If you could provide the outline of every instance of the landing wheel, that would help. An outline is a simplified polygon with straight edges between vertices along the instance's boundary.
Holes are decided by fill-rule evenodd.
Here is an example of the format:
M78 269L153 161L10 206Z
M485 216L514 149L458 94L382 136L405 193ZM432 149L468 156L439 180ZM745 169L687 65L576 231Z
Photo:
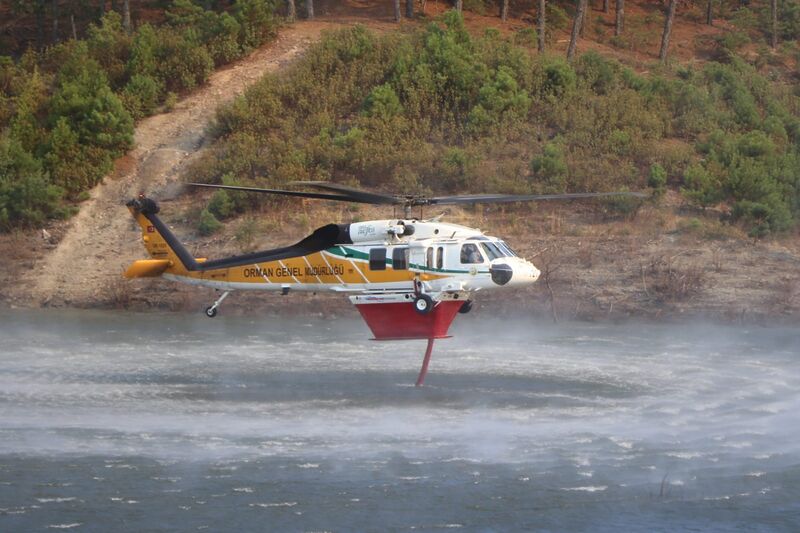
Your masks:
M217 309L214 306L206 308L205 313L207 317L212 318L216 317L217 313Z
M414 302L414 307L415 311L422 315L426 315L432 310L434 305L431 297L425 294L420 294L415 298Z
M473 308L473 304L472 300L466 300L461 306L458 311L458 312L462 314L466 314L470 312Z

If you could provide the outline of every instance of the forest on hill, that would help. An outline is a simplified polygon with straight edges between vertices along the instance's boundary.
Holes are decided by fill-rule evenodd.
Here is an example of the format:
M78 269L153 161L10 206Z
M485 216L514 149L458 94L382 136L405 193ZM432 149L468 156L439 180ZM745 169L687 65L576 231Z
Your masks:
M132 24L128 1L122 14L101 4L101 16L87 25L85 34L78 38L44 40L42 29L21 55L0 56L0 230L43 224L44 219L67 217L74 211L73 203L82 199L112 168L114 160L132 148L135 121L160 110L169 110L181 94L203 84L216 67L231 62L271 39L278 29L271 4L262 0L240 0L214 10L188 0L173 0L164 8L151 8L143 12L159 22ZM43 25L46 3L17 2L20 24L32 10L39 26ZM82 2L71 2L70 6L80 6ZM57 27L58 18L50 18Z
M800 215L800 90L798 84L800 0L708 0L652 2L523 1L458 0L450 11L434 16L430 2L392 2L397 20L410 14L426 22L379 34L358 26L330 33L286 74L267 76L244 96L219 111L214 128L215 144L191 173L192 180L281 187L293 180L323 179L403 192L553 192L651 188L656 201L670 187L701 209L718 206L724 218L758 237L791 229ZM134 120L173 106L179 95L203 83L216 66L228 63L275 36L281 15L314 15L311 0L275 4L264 0L103 2L42 0L2 7L33 30L27 41L10 38L0 41L7 56L0 59L0 230L39 225L47 218L64 217L111 168L113 161L131 147ZM218 191L194 216L201 233L214 233L221 221L258 205L258 200ZM690 40L691 57L671 60L669 33L687 22L721 26L716 34L679 32L673 39ZM605 208L622 214L636 208L630 201L611 201ZM492 15L466 26L459 10ZM509 17L519 22L495 30ZM318 10L336 3L317 2Z
M767 51L768 60L745 56L749 39L770 39L758 25L724 32L712 43L708 60L689 64L652 62L645 73L591 50L568 60L561 54L537 53L538 39L532 28L505 35L496 29L469 32L455 9L425 27L408 32L377 35L360 26L332 33L315 46L288 75L266 77L243 97L219 111L215 127L216 145L195 168L190 179L229 184L281 187L294 180L327 180L404 192L474 192L541 193L651 189L656 202L669 186L702 210L723 203L725 220L741 225L755 237L790 229L800 214L800 103L796 72L779 68L779 52ZM197 218L199 231L207 234L218 230L218 221L243 212L265 200L219 190ZM607 202L605 209L624 214L637 207L628 199ZM784 48L796 54L796 41Z

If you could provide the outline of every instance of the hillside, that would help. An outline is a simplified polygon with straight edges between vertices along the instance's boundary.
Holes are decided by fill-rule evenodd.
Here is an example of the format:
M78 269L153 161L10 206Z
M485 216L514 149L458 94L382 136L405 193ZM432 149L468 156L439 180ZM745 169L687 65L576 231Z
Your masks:
M200 255L214 256L235 250L261 248L296 239L316 225L334 220L379 216L375 211L289 203L252 204L249 200L183 193L171 184L182 178L277 186L293 179L332 179L386 190L468 192L550 192L565 190L653 189L657 201L640 206L613 203L451 211L448 219L482 227L506 238L547 273L546 280L529 293L483 300L485 304L509 311L523 309L558 319L699 314L728 318L797 317L800 255L795 220L798 203L797 131L796 63L788 44L761 62L757 31L744 32L725 19L707 27L690 10L678 14L670 63L665 68L657 62L659 21L649 3L630 3L627 10L627 40L613 39L613 13L593 12L578 48L583 54L571 65L559 58L566 46L568 25L553 30L545 57L533 51L530 12L513 10L509 21L467 12L463 31L448 21L431 30L416 22L402 24L396 34L390 9L382 11L373 3L348 2L330 7L317 23L301 22L281 31L277 49L300 51L297 39L314 38L325 23L350 27L354 19L382 31L377 34L353 28L329 35L300 61L257 83L244 97L223 108L204 137L215 104L230 100L247 82L226 74L176 106L176 111L145 120L137 127L137 150L117 163L117 176L95 189L75 220L50 226L50 235L65 235L54 251L28 250L30 273L18 262L6 269L11 304L198 308L208 295L161 283L127 284L116 277L127 262L142 255L119 200L143 189L165 200L165 215ZM422 88L419 73L457 58L447 79L463 85ZM237 295L233 306L282 308L280 299ZM280 63L288 58L271 48L244 60L258 72L265 71L263 56ZM1 239L16 255L35 234L23 233ZM227 222L216 234L200 225L206 212ZM405 68L417 73L406 80L394 59L412 50ZM349 312L338 300L323 299L322 309ZM725 36L746 32L750 42L725 43ZM443 90L432 108L423 94ZM185 151L180 157L162 157L174 148ZM318 69L335 56L336 68ZM270 109L274 97L287 107ZM211 198L205 210L197 203Z

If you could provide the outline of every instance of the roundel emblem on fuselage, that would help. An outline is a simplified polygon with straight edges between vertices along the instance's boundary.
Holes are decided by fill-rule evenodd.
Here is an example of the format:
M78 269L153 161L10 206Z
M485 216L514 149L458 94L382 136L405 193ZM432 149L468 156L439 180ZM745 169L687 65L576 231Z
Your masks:
M474 276L477 275L478 271L477 267L473 266L474 267L471 267L469 271L470 275Z

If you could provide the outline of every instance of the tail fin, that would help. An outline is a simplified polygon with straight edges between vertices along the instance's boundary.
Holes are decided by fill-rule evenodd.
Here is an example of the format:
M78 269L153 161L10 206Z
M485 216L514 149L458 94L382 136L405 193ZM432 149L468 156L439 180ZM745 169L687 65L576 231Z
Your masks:
M143 197L129 201L126 205L142 229L142 239L145 246L153 260L145 261L138 261L131 266L126 273L126 277L149 277L158 276L168 269L172 269L177 273L182 273L199 270L199 264L157 215L159 208L155 200Z

